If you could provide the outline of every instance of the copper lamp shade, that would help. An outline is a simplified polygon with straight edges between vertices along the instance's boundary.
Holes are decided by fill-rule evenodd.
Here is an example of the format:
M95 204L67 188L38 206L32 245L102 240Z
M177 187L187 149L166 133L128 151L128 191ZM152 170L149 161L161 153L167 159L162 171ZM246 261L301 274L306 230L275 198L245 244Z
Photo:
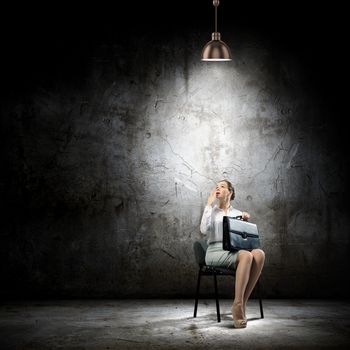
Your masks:
M215 32L213 33L212 34L212 40L207 43L204 47L202 51L202 61L228 61L232 60L232 58L230 50L226 43L220 40L220 33L216 32Z
M213 0L213 4L215 8L215 32L212 33L212 40L207 43L204 47L202 51L202 61L228 61L232 60L232 58L230 50L226 43L221 40L221 36L217 29L217 8L219 4L219 0Z

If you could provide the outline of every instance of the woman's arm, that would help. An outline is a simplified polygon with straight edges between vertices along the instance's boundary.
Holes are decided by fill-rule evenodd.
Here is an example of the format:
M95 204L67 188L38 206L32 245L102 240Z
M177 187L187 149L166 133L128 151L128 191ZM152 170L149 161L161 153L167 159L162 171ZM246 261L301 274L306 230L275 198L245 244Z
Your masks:
M211 225L212 208L212 204L215 200L216 198L215 191L216 193L216 188L214 188L211 192L208 198L206 207L205 208L202 217L200 227L200 232L204 235L205 235L210 231Z
M212 207L211 205L207 205L204 210L201 221L200 228L200 232L204 235L205 235L210 232L212 221L211 219L212 215Z

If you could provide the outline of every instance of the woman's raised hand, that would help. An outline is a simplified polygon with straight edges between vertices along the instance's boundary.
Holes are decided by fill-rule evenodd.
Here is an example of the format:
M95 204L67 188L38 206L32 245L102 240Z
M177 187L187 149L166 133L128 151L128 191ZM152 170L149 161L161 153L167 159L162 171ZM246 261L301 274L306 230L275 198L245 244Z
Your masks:
M214 201L215 201L216 197L216 187L214 187L209 196L207 201L207 205L211 206Z

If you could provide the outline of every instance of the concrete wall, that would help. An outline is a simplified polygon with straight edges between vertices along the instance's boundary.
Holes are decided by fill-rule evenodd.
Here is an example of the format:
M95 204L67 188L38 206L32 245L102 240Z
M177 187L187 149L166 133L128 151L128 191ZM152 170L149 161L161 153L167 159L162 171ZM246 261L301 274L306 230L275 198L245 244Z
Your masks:
M197 271L192 250L192 243L200 237L199 224L209 191L217 181L226 178L233 181L237 197L231 205L251 213L251 221L258 224L267 258L262 280L263 293L267 297L345 296L350 291L340 281L349 264L349 222L347 200L348 160L343 158L343 145L338 137L342 127L331 122L337 115L309 75L308 67L297 53L279 49L263 37L242 32L228 33L224 40L230 44L234 58L232 62L208 63L199 61L200 49L208 39L206 33L194 32L184 35L172 35L155 40L154 33L139 33L121 41L95 44L84 58L81 70L68 76L65 64L46 80L35 82L26 90L12 95L2 106L3 157L2 192L3 231L1 240L3 296L25 295L78 297L145 296L191 296L194 291ZM231 295L232 282L221 280L222 294ZM209 280L203 288L211 292Z

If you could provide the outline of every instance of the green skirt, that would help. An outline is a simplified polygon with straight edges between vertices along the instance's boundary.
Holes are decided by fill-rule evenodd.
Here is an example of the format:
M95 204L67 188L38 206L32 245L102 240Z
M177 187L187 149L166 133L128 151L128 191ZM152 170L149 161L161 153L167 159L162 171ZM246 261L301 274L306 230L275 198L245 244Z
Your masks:
M229 251L223 250L223 243L221 242L216 242L214 243L210 243L206 252L206 256L205 259L207 265L212 266L225 268L235 270L236 266L237 256L238 258L239 251L235 252L231 252Z

